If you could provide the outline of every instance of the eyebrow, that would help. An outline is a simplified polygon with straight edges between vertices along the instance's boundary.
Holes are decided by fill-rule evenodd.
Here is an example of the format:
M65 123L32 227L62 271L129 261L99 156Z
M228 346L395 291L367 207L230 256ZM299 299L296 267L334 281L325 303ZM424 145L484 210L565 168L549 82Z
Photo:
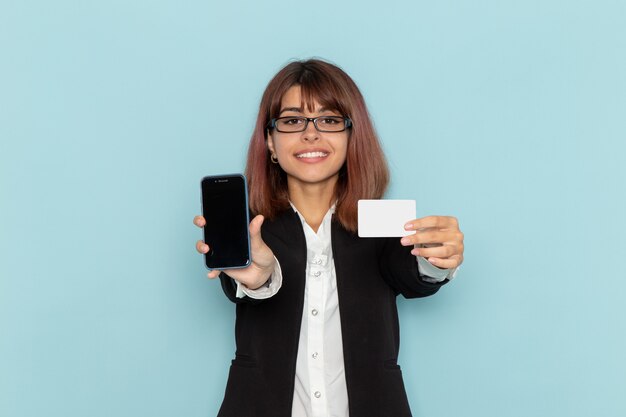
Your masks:
M283 112L290 111L301 113L302 113L302 108L290 107L288 108L284 108L280 110L279 115L283 113Z
M280 116L283 112L290 111L296 112L298 113L302 113L302 108L300 107L287 107L289 108L284 108L280 110L279 114ZM319 109L318 109L317 113L322 113L326 111L332 111L324 107L323 107Z

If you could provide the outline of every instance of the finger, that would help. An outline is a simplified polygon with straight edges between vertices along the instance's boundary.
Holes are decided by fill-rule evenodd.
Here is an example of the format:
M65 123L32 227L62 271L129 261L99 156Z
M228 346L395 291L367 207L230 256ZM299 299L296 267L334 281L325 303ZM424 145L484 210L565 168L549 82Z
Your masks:
M418 231L412 235L406 236L401 239L401 245L408 246L418 244L440 244L451 241L452 239L451 233L446 231L432 230L422 232Z
M405 224L405 230L416 230L424 228L440 228L438 229L457 228L458 230L458 221L455 217L449 216L429 216L421 218L410 221Z
M207 277L210 279L214 279L218 277L220 275L221 271L219 270L212 270L208 272Z
M198 252L204 254L208 253L210 247L201 240L198 240L196 244L196 248Z
M206 225L206 221L203 216L197 215L199 216L195 216L193 222L196 226L200 227L204 227Z
M454 268L458 266L462 263L463 257L460 255L455 255L449 258L444 259L433 257L427 259L430 263L440 268L445 269L449 269Z
M405 246L413 244L421 244L419 245L428 244L462 244L464 237L463 233L459 230L445 230L429 229L424 231L416 231L415 234L402 238L401 243Z
M432 258L430 257L439 258L449 258L455 255L460 255L460 248L456 245L447 244L449 245L442 245L444 246L425 248L416 248L411 251L412 254L416 256L421 256L427 258Z

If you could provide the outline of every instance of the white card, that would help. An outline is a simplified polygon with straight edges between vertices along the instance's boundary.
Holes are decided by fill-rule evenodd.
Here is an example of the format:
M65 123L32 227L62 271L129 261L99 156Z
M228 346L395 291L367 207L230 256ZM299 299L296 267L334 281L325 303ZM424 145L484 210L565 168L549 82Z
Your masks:
M358 233L359 237L400 237L410 235L416 233L413 231L408 231L404 229L404 225L408 222L416 218L416 204L415 200L358 200Z

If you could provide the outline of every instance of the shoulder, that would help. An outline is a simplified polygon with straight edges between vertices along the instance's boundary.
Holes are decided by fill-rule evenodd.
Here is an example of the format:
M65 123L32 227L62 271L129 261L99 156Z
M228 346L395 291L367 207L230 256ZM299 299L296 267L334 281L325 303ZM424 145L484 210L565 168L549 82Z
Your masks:
M290 208L281 211L273 217L265 218L264 222L262 226L262 231L277 234L283 233L286 231L292 230L298 226L301 226L296 212Z
M298 248L302 247L304 252L306 252L306 241L303 228L300 220L297 214L291 209L280 212L277 216L265 220L262 226L261 233L263 241L273 250L275 255L290 253Z

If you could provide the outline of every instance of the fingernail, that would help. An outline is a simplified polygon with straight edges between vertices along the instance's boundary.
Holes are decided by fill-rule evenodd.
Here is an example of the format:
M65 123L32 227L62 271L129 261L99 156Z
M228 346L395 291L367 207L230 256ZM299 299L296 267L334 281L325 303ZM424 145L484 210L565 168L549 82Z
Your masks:
M419 250L417 249L413 249L411 252L413 255L418 256L419 256Z
M401 239L401 244L406 245L408 245L410 242L409 238L405 237Z
M405 224L404 228L406 229L404 230L412 230L414 227L412 223L409 223Z

